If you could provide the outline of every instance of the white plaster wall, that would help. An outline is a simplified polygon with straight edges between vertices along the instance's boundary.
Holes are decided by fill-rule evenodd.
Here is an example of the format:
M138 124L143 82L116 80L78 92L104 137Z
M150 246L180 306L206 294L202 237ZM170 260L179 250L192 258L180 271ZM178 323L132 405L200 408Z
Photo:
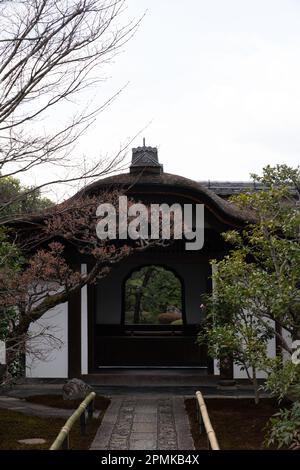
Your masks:
M214 359L213 362L214 375L220 375L220 371L219 362L217 359Z
M53 308L44 314L41 319L32 324L29 331L33 339L30 344L29 348L36 353L27 352L26 359L26 376L38 378L68 378L68 303L66 302ZM41 336L34 337L45 328L59 341L50 342L47 338ZM36 354L41 351L43 357L37 357Z
M289 347L291 347L293 342L292 339L291 335L287 330L283 328L282 330L282 334L283 338L287 343ZM282 357L283 355L283 360L286 361L292 358L291 357L291 356L287 351L283 350Z
M6 358L5 343L2 341L0 341L0 364L5 364L6 362Z

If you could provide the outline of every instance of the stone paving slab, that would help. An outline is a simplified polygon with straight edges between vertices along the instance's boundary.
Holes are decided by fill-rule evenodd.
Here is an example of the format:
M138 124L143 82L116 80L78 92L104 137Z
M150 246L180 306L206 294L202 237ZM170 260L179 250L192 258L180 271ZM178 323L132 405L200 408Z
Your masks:
M147 397L143 396L127 397L126 396L113 398L109 407L106 412L90 449L97 450L194 450L194 445L190 430L188 418L184 406L184 397Z

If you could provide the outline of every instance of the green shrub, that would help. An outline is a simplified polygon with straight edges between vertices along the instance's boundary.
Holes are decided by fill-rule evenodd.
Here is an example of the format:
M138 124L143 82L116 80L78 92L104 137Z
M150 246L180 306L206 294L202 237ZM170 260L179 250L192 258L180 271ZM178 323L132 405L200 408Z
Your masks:
M267 427L267 433L266 445L269 446L276 445L278 448L287 447L291 449L298 450L300 449L300 401L295 401L290 409L282 409L271 418Z
M174 321L170 324L173 325L182 325L183 323L182 319L179 319Z

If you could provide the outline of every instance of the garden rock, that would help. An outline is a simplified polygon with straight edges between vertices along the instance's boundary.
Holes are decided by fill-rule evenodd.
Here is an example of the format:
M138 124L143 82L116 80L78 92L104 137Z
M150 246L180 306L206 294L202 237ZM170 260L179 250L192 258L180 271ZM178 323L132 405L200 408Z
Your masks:
M89 393L93 391L92 387L81 380L76 378L73 378L63 385L63 399L65 400L69 400L84 399Z

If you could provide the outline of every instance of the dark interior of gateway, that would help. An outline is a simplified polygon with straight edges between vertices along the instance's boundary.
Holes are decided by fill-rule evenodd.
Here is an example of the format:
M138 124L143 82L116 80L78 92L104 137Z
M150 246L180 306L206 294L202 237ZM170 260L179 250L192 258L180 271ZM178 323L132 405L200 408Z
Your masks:
M180 250L176 251L173 246L172 250L161 252L154 251L143 257L143 262L137 257L129 260L95 286L89 287L95 304L91 307L94 313L93 343L94 371L98 371L104 367L208 367L206 349L196 344L196 337L202 320L201 295L211 291L211 269L207 256L197 254L188 254Z

